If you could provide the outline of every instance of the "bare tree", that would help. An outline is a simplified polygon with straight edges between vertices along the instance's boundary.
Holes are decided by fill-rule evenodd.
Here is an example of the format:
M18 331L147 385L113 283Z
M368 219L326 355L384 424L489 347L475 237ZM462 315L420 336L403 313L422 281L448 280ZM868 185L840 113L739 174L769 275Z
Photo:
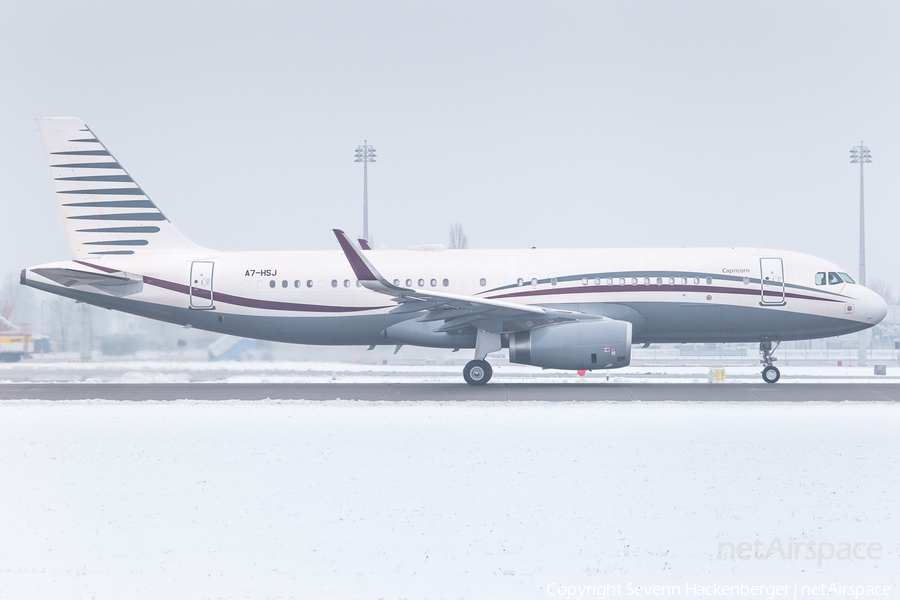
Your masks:
M873 278L867 287L878 294L889 304L894 304L896 299L893 294L893 290L891 284L887 281L883 279Z
M464 249L468 248L468 239L463 229L462 225L458 222L453 222L450 228L450 240L449 249Z

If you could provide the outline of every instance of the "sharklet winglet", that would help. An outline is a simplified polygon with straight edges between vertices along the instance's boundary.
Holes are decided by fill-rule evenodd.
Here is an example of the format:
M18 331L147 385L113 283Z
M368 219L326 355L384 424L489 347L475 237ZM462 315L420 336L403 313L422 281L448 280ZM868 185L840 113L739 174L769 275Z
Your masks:
M344 232L338 229L334 229L333 231L353 270L357 278L361 281L376 281L380 279L377 275L374 269L357 250Z
M398 293L411 292L412 290L394 285L387 281L367 259L360 250L355 247L350 239L342 230L334 229L334 233L357 278L364 287L385 293Z

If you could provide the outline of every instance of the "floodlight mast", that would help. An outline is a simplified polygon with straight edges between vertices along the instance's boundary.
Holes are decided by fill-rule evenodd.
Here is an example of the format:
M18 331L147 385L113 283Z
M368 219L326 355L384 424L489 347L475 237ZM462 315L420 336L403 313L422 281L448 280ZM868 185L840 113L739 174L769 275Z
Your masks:
M852 165L858 163L860 166L860 218L859 225L860 229L859 238L859 270L858 274L859 284L865 286L865 228L864 205L864 164L872 162L870 151L861 140L860 146L854 146L850 151L851 159L850 161ZM859 367L867 361L867 332L859 332L857 358Z
M367 144L367 140L364 140L364 145L357 147L355 153L355 162L362 162L364 166L364 189L363 224L363 238L367 242L371 242L369 235L368 224L368 211L367 188L367 165L371 162L376 162L376 151L374 147Z
M864 198L864 164L872 162L870 150L861 141L861 145L853 147L850 151L851 157L850 163L860 165L860 216L859 225L860 229L859 238L859 273L858 271L859 284L865 286L865 233Z

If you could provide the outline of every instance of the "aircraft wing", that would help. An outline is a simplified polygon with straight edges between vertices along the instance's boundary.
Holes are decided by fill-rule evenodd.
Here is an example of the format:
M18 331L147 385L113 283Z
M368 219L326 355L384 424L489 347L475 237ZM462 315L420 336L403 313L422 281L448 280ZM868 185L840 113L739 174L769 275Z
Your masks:
M334 232L360 284L373 291L391 296L399 306L391 310L391 314L424 313L417 320L422 322L445 321L435 332L453 332L472 327L495 333L503 333L526 330L543 325L580 320L596 320L604 317L573 311L561 310L465 295L460 295L424 289L407 288L393 284L383 277L342 230L335 229Z

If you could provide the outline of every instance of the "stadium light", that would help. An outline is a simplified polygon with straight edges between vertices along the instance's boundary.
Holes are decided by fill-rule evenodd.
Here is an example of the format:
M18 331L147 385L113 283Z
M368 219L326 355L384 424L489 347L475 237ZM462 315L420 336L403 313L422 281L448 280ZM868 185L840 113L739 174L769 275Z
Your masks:
M369 162L376 162L376 151L374 147L367 144L367 140L364 140L364 145L357 147L355 151L355 162L361 162L364 166L364 189L363 226L363 238L367 242L371 242L369 235L368 224L368 211L367 188L367 167Z
M864 165L872 162L870 151L861 140L860 146L854 146L850 151L851 158L850 164L860 164L860 199L859 240L859 269L858 274L859 284L865 286L865 233L864 200ZM868 333L864 331L859 332L858 349L858 365L863 366L867 359L866 349L867 351Z

